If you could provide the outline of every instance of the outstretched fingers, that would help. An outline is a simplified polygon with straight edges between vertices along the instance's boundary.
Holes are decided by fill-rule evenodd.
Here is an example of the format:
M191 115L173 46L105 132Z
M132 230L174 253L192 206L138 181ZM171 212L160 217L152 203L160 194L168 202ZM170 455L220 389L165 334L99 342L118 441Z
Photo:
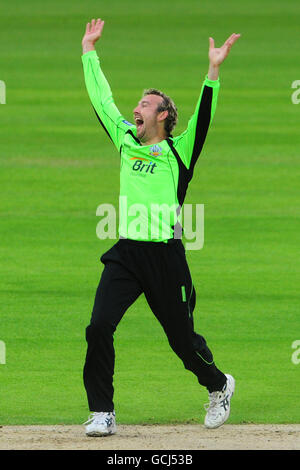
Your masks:
M97 19L92 19L91 21L87 23L85 33L88 34L98 31L102 32L103 27L104 25L104 21L99 18L96 20Z
M96 24L96 30L97 28L100 34L101 34L104 26L104 20L101 20L99 17Z
M211 37L209 37L209 56L210 64L214 66L218 66L221 65L228 55L233 44L238 40L241 35L240 34L232 33L228 38L221 47L217 48L215 46L214 39Z
M238 40L241 35L239 34L233 33L225 42L222 47L230 49L234 43Z

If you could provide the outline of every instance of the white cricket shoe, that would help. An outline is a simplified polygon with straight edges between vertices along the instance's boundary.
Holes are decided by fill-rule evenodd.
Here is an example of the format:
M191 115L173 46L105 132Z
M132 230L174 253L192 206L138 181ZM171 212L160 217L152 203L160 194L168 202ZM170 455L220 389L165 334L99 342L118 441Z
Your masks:
M230 401L234 392L235 386L235 381L233 377L226 373L227 381L222 390L209 393L209 404L205 405L204 406L207 412L205 417L205 421L204 423L206 428L216 428L220 426L228 419L230 412Z
M90 415L89 420L84 423L86 426L85 431L87 436L95 436L93 437L110 435L116 433L116 428L115 411L111 412L94 412Z

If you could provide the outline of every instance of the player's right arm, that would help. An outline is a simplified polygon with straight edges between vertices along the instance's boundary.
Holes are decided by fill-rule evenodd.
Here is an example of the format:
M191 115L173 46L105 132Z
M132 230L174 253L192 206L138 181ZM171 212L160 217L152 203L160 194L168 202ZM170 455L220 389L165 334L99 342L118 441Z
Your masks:
M104 20L98 19L97 21L93 20L86 25L86 30L82 42L82 59L85 81L88 93L93 107L99 121L112 141L116 146L118 150L120 150L125 132L128 130L128 125L116 106L112 94L110 87L101 69L99 58L95 49L95 43L101 36L104 24Z

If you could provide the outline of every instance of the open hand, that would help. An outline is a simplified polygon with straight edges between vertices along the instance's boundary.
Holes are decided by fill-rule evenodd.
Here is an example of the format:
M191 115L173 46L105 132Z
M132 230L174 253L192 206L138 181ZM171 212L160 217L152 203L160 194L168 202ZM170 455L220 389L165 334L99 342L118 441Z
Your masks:
M84 52L94 49L94 45L99 38L101 37L104 25L104 21L99 18L97 20L93 19L86 25L86 30L82 40L82 44Z
M215 67L215 66L219 66L226 58L228 55L233 44L238 40L241 35L239 34L233 33L225 42L220 48L215 48L215 46L214 39L210 37L209 40L209 60L211 65Z

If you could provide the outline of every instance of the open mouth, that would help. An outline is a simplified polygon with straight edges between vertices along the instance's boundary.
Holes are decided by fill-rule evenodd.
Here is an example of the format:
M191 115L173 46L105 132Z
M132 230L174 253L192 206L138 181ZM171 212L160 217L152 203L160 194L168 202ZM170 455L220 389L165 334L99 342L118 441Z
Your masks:
M135 121L137 129L141 128L142 127L144 123L143 119L139 117L135 117Z

